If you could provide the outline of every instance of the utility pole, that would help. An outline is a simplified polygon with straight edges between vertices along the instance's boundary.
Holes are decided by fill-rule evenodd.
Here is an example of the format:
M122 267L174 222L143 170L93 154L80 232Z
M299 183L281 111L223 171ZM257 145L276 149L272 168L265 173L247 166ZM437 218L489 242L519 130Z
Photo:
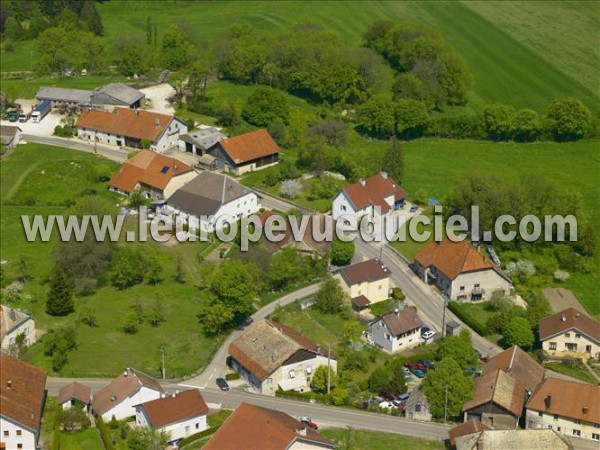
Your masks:
M446 322L446 313L447 301L444 297L443 302L443 317L441 335L442 333L442 338L443 340L446 336L446 328L445 330Z
M446 385L445 391L445 395L444 412L444 424L446 424L447 415L447 411L448 393L448 388Z
M330 384L331 378L331 367L330 346L328 343L328 369L327 388L327 394L330 394L331 382Z
M164 381L166 376L165 369L165 351L164 344L161 349L162 359L162 378Z

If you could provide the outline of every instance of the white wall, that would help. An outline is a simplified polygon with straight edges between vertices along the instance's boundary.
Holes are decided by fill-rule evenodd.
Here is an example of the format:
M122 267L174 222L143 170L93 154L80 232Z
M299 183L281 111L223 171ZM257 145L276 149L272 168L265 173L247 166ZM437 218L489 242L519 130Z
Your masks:
M188 436L205 430L208 428L206 415L202 415L182 421L166 425L166 426L157 428L157 430L161 430L167 432L169 435L169 441L184 438ZM143 407L139 406L136 409L136 424L141 427L146 427L151 428L150 422Z
M596 428L589 423L576 424L574 420L559 416L554 420L554 415L543 413L539 413L536 411L526 409L526 428L529 429L550 428L569 437L579 437L586 439L600 441L600 428ZM580 435L573 434L573 430L578 430Z
M400 335L399 337L394 337L382 319L372 324L369 328L370 337L372 342L378 346L390 352L396 352L412 348L422 343L423 341L420 336L421 328L419 327L404 335Z
M160 392L144 386L131 396L125 399L101 416L105 422L111 421L113 414L118 421L136 415L134 405L140 404L146 402L160 398Z
M32 450L36 448L36 438L34 433L29 430L22 427L11 420L3 416L0 416L0 442L4 443L6 447L6 450L16 450L18 444L22 444L22 449ZM4 436L5 432L8 432L8 436ZM21 435L16 435L19 431Z
M188 129L186 125L181 122L177 119L173 119L170 124L168 128L163 132L163 134L155 144L151 148L157 152L162 153L170 148L179 146L179 136L187 133Z
M29 318L5 336L1 343L1 350L8 350L9 346L15 343L18 335L22 333L25 335L25 344L29 346L35 343L36 339L35 322L33 318Z
M571 329L553 337L551 337L542 342L542 348L549 356L564 357L577 357L586 359L590 357L597 358L600 354L600 345L596 342L588 338L576 329ZM577 351L575 352L567 351L567 344L577 344ZM591 353L586 351L587 346L591 346ZM551 343L555 344L556 348L551 350Z
M163 191L163 196L165 199L170 197L173 193L194 179L198 174L194 171L172 177L171 179Z
M461 293L460 287L464 286L464 291L467 295L467 300L469 300L471 296L471 292L475 286L475 284L479 284L481 288L485 291L482 299L489 299L495 290L502 290L507 295L509 294L511 285L506 279L501 276L493 269L488 269L458 275L453 281L450 294L450 299L456 299Z

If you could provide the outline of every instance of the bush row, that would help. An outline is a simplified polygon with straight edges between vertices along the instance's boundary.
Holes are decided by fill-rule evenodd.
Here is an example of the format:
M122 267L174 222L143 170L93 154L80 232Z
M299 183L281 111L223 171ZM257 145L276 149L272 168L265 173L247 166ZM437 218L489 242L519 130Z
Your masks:
M448 303L448 308L455 314L476 333L482 336L490 335L490 332L486 325L481 323L478 319L471 314L462 304L453 301Z
M213 434L219 429L221 425L216 425L218 426L211 427L203 431L196 433L185 438L181 440L178 444L178 448L184 448L184 446L194 442L202 438Z
M105 450L114 450L113 442L112 441L111 434L108 428L104 422L101 416L97 416L97 427L100 433L100 436L104 446Z

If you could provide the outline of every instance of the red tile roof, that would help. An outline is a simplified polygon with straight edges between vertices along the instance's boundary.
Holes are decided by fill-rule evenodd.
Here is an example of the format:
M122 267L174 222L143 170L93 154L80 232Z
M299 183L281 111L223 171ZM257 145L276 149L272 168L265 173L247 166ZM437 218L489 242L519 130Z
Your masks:
M192 389L140 404L139 407L143 408L153 428L161 428L167 425L198 417L208 414L209 409L199 390L195 389Z
M396 313L395 311L384 315L381 318L386 325L392 335L395 337L409 331L423 326L423 322L412 308L403 308Z
M439 243L433 242L429 244L414 256L415 261L425 268L433 266L451 280L453 280L462 273L488 269L493 269L493 265L469 243L466 241L455 242L446 238Z
M46 372L34 366L1 352L0 357L0 414L29 429L38 434L45 397Z
M349 286L351 286L365 282L374 282L385 279L390 278L390 270L377 258L376 258L347 266L339 271L340 274L347 284Z
M150 150L142 150L133 157L124 163L116 174L111 179L108 184L112 187L130 193L139 182L162 191L167 185L173 177L187 173L193 170L190 166L172 157L168 157Z
M369 178L345 187L342 191L352 204L355 210L359 210L371 205L380 207L382 213L386 213L391 207L385 200L386 197L393 196L394 202L403 199L407 195L405 191L383 172L381 172Z
M205 450L288 450L294 443L299 446L312 444L319 447L331 449L335 447L334 443L292 417L283 412L256 406L245 403L241 403L234 413L228 418L203 448Z
M77 127L129 137L136 139L145 139L151 142L156 142L162 135L175 117L173 116L136 109L124 108L115 108L113 112L97 110L91 110L82 112L76 124Z
M456 445L455 439L458 437L467 435L475 433L486 430L489 430L489 427L482 423L473 419L456 426L448 431L451 445L454 446Z
M467 411L482 405L492 402L497 405L510 412L516 417L520 417L526 400L526 389L525 384L521 381L501 370L496 370L487 372L477 379L474 395L472 399L464 404L463 411Z
M549 338L572 329L575 329L597 342L600 342L600 324L586 314L573 308L566 309L541 319L539 322L539 332L540 340L543 341Z
M236 165L243 164L270 155L279 153L280 149L277 144L266 130L263 129L247 133L222 140L218 143L229 156Z
M541 382L544 376L544 368L518 346L513 346L490 359L484 366L483 370L483 374L500 369L511 375L525 384L526 388L533 392Z
M91 388L80 383L76 381L73 381L60 389L58 397L58 403L62 405L64 403L73 399L81 401L85 404L89 404L91 399Z
M563 417L600 424L600 386L581 383L553 378L548 378L542 382L538 389L534 393L527 404L527 408L533 410L549 414L556 414Z
M274 253L285 247L290 246L298 248L302 251L313 252L322 255L328 252L331 248L331 242L326 240L321 240L317 241L313 235L313 228L321 231L326 229L326 221L331 220L331 216L326 216L322 214L315 214L308 216L304 233L300 237L299 241L296 241L289 218L286 217L284 230L277 229L274 233L277 236L282 235L283 237L280 241L276 242L271 241L267 238L265 233L266 229L274 229L273 225L266 227L265 226L269 217L278 215L272 211L266 210L257 216L263 229L261 242L268 251ZM297 219L297 235L302 229L302 221L307 216L303 216ZM332 229L336 226L333 222Z

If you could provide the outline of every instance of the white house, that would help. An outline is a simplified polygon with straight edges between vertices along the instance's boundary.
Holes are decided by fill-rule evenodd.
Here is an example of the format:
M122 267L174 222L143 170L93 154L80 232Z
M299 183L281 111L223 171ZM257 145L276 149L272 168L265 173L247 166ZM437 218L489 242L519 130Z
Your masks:
M204 171L188 183L172 194L167 200L166 204L161 210L161 214L169 216L178 215L181 220L188 220L189 230L201 230L209 233L223 228L228 224L233 223L244 217L248 217L258 211L260 207L256 193L243 186L234 180L226 176L208 171Z
M380 302L389 298L390 288L390 271L379 259L375 258L370 260L365 261L347 266L341 269L335 276L340 282L342 288L350 298L355 308L360 309L367 307L371 304Z
M367 216L371 219L377 215L385 216L398 209L404 205L405 200L407 193L383 171L366 179L345 187L338 194L333 200L332 215L335 221L342 217L352 217L358 222L362 216Z
M60 389L58 397L58 403L62 408L64 410L69 409L77 404L81 405L83 410L87 411L91 403L91 388L76 381L67 384Z
M166 156L149 150L142 150L123 163L119 170L108 182L109 188L113 191L124 195L128 195L135 191L139 191L148 198L157 199L163 199L167 198L198 175L192 167L175 158Z
M9 149L14 147L19 144L22 132L21 128L17 126L3 125L0 128L0 140L5 148Z
M600 386L547 377L541 384L531 397L526 405L526 427L530 429L549 428L570 437L580 438L600 442Z
M113 416L118 420L120 420L136 415L135 405L158 399L163 391L159 382L153 378L135 369L127 368L123 373L109 384L94 394L92 402L92 412L97 416L101 416L105 422L110 421Z
M240 373L243 378L262 394L274 396L278 389L285 391L293 390L301 392L310 391L312 373L320 366L329 366L334 373L337 368L337 361L333 357L328 360L328 356L321 351L320 347L297 331L284 325L265 320L260 320L247 329L245 333L230 344L229 349L233 369Z
M0 304L0 339L2 351L8 351L11 345L15 345L20 334L24 337L23 343L28 347L36 342L36 333L35 320L29 313Z
M178 145L180 135L187 133L187 126L180 120L173 116L137 109L117 107L111 112L96 110L91 110L82 112L76 124L78 138L89 141L120 147L141 148L148 144L151 150L162 153Z
M370 343L391 353L393 353L411 348L416 346L423 342L421 335L421 329L423 323L414 310L410 308L405 308L401 309L397 309L369 323L367 331L367 339Z
M467 241L454 242L447 238L439 242L432 242L415 255L412 267L416 274L427 283L434 284L449 300L488 300L495 291L507 296L510 292L511 284L511 279L490 262Z
M1 352L0 355L0 450L15 450L19 449L38 450L42 415L46 396L46 374L43 370Z
M170 395L164 395L159 399L144 403L135 406L136 412L136 424L141 427L148 427L159 431L163 431L169 434L169 442L174 442L207 429L207 416L209 409L199 390L195 389L179 392L177 391Z
M551 357L559 357L580 358L587 359L591 358L600 359L600 324L586 314L573 308L566 309L541 319L539 322L539 336L544 352Z

